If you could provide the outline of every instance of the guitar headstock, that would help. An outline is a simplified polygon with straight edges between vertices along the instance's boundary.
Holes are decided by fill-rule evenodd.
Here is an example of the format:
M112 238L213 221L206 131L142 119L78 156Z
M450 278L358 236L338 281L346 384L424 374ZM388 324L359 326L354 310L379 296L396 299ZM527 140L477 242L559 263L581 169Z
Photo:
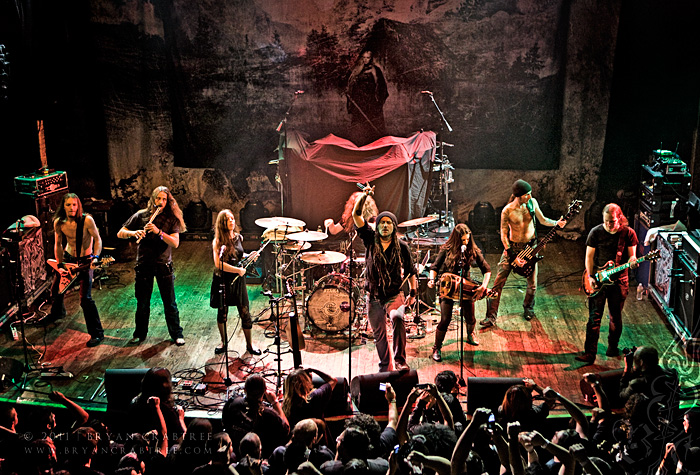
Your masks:
M583 201L574 199L575 200L572 200L568 207L567 213L565 215L563 219L568 220L575 215L579 213L582 207L582 202Z
M660 256L660 249L655 249L657 250L654 250L645 255L644 258L645 260L652 261L658 259Z

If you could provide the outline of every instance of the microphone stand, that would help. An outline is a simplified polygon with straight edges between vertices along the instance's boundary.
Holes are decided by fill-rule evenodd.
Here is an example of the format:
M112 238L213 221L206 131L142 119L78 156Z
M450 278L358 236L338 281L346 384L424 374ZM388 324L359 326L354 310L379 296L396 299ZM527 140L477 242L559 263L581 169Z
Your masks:
M285 113L283 118L276 129L277 134L281 132L278 147L278 158L269 163L277 165L277 171L275 179L277 183L280 194L281 206L281 215L284 216L284 186L281 177L279 164L285 159L284 155L288 145L287 124L287 120L299 94L304 92L302 91L298 91L294 93L293 99Z
M454 131L446 119L443 113L436 102L432 93L427 94L429 95L434 105L439 113L442 120L450 133Z
M229 341L227 331L228 309L225 296L226 294L226 286L224 268L224 263L222 257L224 252L220 252L219 260L221 276L221 282L219 290L220 306L226 313L226 318L223 323L225 344L224 353L224 358L226 370L226 376L224 379L224 384L227 388L233 384L230 377L229 368L228 347Z
M460 377L459 382L461 386L465 386L465 380L463 375L464 361L464 317L463 294L463 275L465 263L464 255L464 251L460 250L460 271L459 294L460 316Z

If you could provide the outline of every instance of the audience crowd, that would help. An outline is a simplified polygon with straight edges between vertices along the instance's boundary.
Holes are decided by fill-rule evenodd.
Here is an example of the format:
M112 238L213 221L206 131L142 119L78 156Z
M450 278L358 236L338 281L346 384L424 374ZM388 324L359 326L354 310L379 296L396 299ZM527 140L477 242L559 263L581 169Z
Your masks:
M378 422L373 415L357 414L346 417L342 431L333 430L324 418L337 380L317 369L296 369L286 378L281 402L260 374L252 374L245 380L244 395L233 397L224 405L221 422L224 431L215 431L209 419L193 419L186 424L184 411L174 403L170 372L163 368L153 368L144 375L140 393L132 402L124 420L126 431L115 433L61 393L55 391L50 397L67 409L56 414L49 409L35 409L22 421L12 405L0 410L0 475L22 474L107 475L237 475L453 475L508 474L517 475L700 474L700 411L679 409L679 382L677 372L661 367L656 349L642 346L624 357L625 365L617 391L625 407L620 411L610 407L602 379L594 373L584 375L584 382L592 388L597 404L588 418L577 405L550 387L542 388L530 378L508 390L497 410L477 408L468 420L459 401L456 375L450 371L439 372L433 383L412 387L400 412L394 388L387 382L385 392L389 412ZM557 405L571 415L567 426L554 430L548 414ZM324 381L314 389L312 372Z

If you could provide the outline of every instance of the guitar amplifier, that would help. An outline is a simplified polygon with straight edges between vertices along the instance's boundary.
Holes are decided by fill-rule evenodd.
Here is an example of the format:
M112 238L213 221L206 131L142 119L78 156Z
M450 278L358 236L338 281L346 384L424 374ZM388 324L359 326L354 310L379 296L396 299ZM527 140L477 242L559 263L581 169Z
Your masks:
M36 198L68 189L67 174L63 171L54 171L47 174L42 174L22 175L15 178L15 191L19 194L35 197Z

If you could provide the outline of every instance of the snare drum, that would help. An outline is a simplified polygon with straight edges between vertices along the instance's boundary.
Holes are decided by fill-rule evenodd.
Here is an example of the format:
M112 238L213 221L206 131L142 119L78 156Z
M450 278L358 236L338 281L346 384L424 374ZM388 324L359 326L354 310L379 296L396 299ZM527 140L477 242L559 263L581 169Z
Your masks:
M339 273L332 273L318 280L306 302L306 310L310 321L321 330L328 332L338 332L344 330L350 326L350 300L352 297L352 306L356 311L360 293L356 285L350 292L350 282L347 276Z

